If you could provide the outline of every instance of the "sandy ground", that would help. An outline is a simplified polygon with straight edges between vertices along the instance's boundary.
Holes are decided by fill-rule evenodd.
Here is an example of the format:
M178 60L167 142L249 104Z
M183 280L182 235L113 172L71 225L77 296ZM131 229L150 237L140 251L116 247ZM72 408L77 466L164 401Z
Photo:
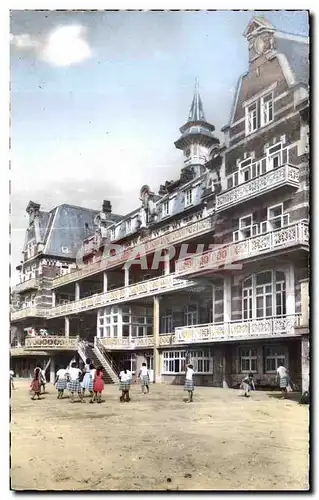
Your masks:
M308 406L298 405L296 401L278 399L278 393L253 392L251 399L243 398L238 390L201 387L196 388L194 402L189 405L182 401L186 394L181 386L152 385L150 395L142 395L138 383L132 387L130 403L120 403L118 386L106 386L103 404L84 404L70 403L68 398L57 400L55 388L48 383L47 392L41 401L31 401L27 382L21 379L12 393L11 434L11 488L17 490L243 490L308 490Z

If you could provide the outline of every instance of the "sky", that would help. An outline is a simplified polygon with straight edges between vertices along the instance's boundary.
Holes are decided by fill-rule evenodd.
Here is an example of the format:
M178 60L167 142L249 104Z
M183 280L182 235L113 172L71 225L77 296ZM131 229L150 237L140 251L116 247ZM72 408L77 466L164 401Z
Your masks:
M103 199L110 199L114 213L124 214L139 206L139 189L147 183L156 193L160 184L178 177L183 161L182 153L173 146L179 136L179 128L186 122L193 95L195 78L199 77L199 87L207 120L215 125L217 136L223 141L223 135L220 130L228 121L234 92L239 76L248 69L248 45L243 33L253 15L263 15L280 30L308 36L308 14L302 11L132 12L19 11L11 11L10 39L11 121L11 176L12 272L21 260L24 237L28 219L25 209L30 200L40 203L42 210L49 210L63 202L100 210Z

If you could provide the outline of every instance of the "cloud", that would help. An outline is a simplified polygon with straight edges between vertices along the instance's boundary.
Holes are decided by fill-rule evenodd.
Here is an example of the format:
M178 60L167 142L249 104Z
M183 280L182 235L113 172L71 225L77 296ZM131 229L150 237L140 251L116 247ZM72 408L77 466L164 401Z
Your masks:
M18 48L19 49L32 49L36 47L38 47L39 43L36 39L32 38L29 34L25 33L24 34L16 35L11 34L10 37L11 44Z
M92 51L86 39L86 29L80 25L69 25L67 26L60 26L51 31L45 40L34 37L27 33L19 34L15 35L11 34L10 39L12 45L18 50L26 50L33 51L39 59L53 66L69 66L74 64L78 64L88 59L92 56Z
M70 26L62 26L57 28L52 32L50 34L45 44L41 54L41 58L50 64L58 66L68 66L74 64L80 63L92 56L91 50L85 38L85 27L78 25L74 25Z

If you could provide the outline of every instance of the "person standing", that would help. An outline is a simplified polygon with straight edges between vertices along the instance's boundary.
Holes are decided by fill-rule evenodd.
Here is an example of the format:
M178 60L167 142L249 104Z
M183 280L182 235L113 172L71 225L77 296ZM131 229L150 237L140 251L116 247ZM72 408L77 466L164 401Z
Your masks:
M129 393L130 391L130 387L132 379L132 373L128 370L125 368L121 371L119 375L120 379L120 384L119 388L122 392L120 399L121 402L129 402L130 400Z
M277 377L279 380L279 386L282 393L282 395L281 399L285 399L287 395L287 390L289 382L288 370L285 368L283 364L279 364L281 365L277 368Z
M76 361L72 361L70 367L68 370L68 374L70 382L69 383L69 390L71 394L71 395L70 399L73 404L74 402L74 394L77 393L79 397L81 402L84 402L81 385L80 382L80 377L82 372L76 365Z
M55 385L58 392L58 395L57 398L62 400L64 391L65 390L67 385L66 374L66 370L64 369L59 369L56 374L56 376Z
M13 378L14 376L14 371L12 370L10 370L10 383L11 389L15 390L13 389L15 389L14 384Z
M97 403L101 403L101 396L104 389L103 370L102 366L100 366L96 369L94 378L93 387L94 395L91 400L92 403L96 400ZM93 371L94 367L92 370Z
M193 365L191 364L189 364L186 371L185 382L184 386L184 390L188 392L188 397L189 397L188 401L189 403L193 402L194 382L194 372Z
M40 397L41 391L41 368L37 367L34 370L34 374L33 379L30 386L31 390L33 393L33 395L31 399L34 400L36 395L39 401Z
M145 362L144 361L138 375L141 381L142 393L145 394L149 394L149 374L147 368L147 366Z
M84 372L84 376L82 381L81 384L83 395L84 396L86 390L90 392L90 386L92 386L91 381L91 376L90 372L91 368L90 369L91 361L89 358L87 358L85 364L83 371Z

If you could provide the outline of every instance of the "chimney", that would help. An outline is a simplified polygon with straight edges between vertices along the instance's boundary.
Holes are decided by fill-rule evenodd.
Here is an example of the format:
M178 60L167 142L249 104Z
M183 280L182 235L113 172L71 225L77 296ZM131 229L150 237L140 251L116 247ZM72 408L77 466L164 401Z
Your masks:
M109 200L103 200L102 208L102 212L108 215L110 215L112 211L112 206Z

